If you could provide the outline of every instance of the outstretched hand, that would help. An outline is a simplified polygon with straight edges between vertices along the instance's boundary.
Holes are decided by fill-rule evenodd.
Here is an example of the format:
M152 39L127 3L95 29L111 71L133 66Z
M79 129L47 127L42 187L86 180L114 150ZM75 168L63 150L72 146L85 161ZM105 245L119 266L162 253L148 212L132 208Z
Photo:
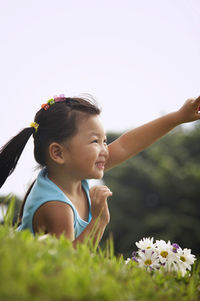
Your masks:
M180 119L180 123L185 123L194 121L200 119L200 95L198 98L188 99L181 108L177 111L178 117Z

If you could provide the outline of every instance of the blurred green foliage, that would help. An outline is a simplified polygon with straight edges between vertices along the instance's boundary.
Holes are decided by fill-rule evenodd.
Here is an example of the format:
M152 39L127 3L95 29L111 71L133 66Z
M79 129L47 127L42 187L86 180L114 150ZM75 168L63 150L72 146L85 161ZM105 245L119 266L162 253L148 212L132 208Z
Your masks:
M28 231L16 232L13 226L0 225L0 301L36 301L40 300L45 301L55 300L66 301L84 300L91 301L128 301L132 300L139 301L152 300L156 301L165 300L197 301L200 297L200 264L196 265L193 270L191 276L187 275L183 278L178 275L167 273L169 274L159 272L151 273L139 268L136 263L132 262L126 266L123 256L117 257L113 255L113 250L112 241L107 241L105 249L93 249L92 245L82 244L75 249L73 248L71 243L61 236L59 240L52 236L50 236L43 240L38 240L39 237L35 237Z
M200 127L198 123L196 126L186 130L180 127L168 134L144 151L117 167L105 173L104 180L105 184L113 191L113 196L108 200L111 216L111 220L106 233L112 232L114 237L115 251L119 253L125 253L129 254L134 247L134 243L143 237L154 236L155 239L161 239L168 240L179 243L181 247L191 248L194 254L200 255L200 236L199 232L200 226ZM110 142L116 139L119 135L111 133L108 137Z
M0 212L2 219L0 222L3 224L8 225L13 225L17 223L19 213L21 206L22 200L21 200L12 194L9 194L9 195L5 197L3 196L0 197L0 208L1 212ZM4 212L5 211L7 212Z

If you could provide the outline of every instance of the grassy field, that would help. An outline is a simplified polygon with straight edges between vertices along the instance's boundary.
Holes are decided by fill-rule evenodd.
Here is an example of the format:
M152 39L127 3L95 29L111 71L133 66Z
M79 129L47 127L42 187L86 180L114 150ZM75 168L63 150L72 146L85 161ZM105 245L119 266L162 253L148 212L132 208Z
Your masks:
M38 240L38 236L34 238L28 231L18 233L9 225L1 225L0 230L0 300L4 301L9 300L15 301L20 300L33 301L40 300L44 301L53 300L69 301L78 300L113 300L118 301L155 300L168 300L195 301L200 300L200 263L197 261L192 270L191 275L187 274L184 278L178 275L161 272L150 273L145 270L138 267L136 263L125 264L125 258L115 256L112 240L108 241L104 249L94 248L86 244L80 245L75 251L69 241L62 237L59 240L53 237L49 237L44 240Z

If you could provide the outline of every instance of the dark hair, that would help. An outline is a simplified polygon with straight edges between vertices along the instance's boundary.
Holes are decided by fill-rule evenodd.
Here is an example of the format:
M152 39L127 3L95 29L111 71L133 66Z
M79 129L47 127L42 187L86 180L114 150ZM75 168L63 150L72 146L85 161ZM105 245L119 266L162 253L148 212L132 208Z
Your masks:
M93 97L89 96L77 97L67 98L63 97L60 101L56 102L46 110L43 108L38 111L35 116L34 121L39 124L38 130L36 132L34 127L29 127L24 129L1 148L0 153L0 186L1 188L7 178L14 170L24 148L31 135L33 134L34 140L34 152L35 160L42 166L46 166L46 154L48 147L52 142L56 142L60 143L65 140L70 138L76 134L77 130L77 124L81 117L81 113L92 115L100 115L100 110L97 106Z
M7 178L14 170L23 150L28 140L35 130L34 128L30 127L31 128L26 128L22 130L19 134L14 137L3 146L0 151L0 187L2 187Z
M34 133L34 152L35 160L42 166L46 166L46 152L48 147L52 142L56 142L60 143L65 140L75 135L77 131L77 124L81 116L80 112L85 113L91 115L96 115L100 114L100 110L95 104L94 99L84 98L65 98L65 101L60 101L51 106L46 111L43 109L39 110L36 114L34 121L39 124L38 131Z

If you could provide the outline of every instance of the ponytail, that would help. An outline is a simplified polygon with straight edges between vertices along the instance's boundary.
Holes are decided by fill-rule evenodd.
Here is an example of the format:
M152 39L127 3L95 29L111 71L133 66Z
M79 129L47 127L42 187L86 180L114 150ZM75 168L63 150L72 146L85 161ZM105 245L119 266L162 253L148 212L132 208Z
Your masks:
M32 134L34 134L35 130L32 126L27 128L23 129L19 134L14 137L3 146L0 150L0 188L1 188L8 177L10 175L11 175L14 170L23 150L27 142Z
M8 177L14 170L23 150L31 135L33 134L34 142L34 156L36 161L41 167L46 166L46 157L45 155L49 145L52 141L60 143L74 136L78 128L77 126L78 122L82 117L81 113L92 115L96 115L100 114L100 110L95 103L95 100L91 97L79 97L67 98L62 95L49 100L46 104L43 104L41 109L36 114L34 120L30 127L23 129L19 134L14 137L4 146L0 150L0 189ZM34 182L30 187L24 199L19 218L19 223L21 223L24 205L28 195L33 186Z

